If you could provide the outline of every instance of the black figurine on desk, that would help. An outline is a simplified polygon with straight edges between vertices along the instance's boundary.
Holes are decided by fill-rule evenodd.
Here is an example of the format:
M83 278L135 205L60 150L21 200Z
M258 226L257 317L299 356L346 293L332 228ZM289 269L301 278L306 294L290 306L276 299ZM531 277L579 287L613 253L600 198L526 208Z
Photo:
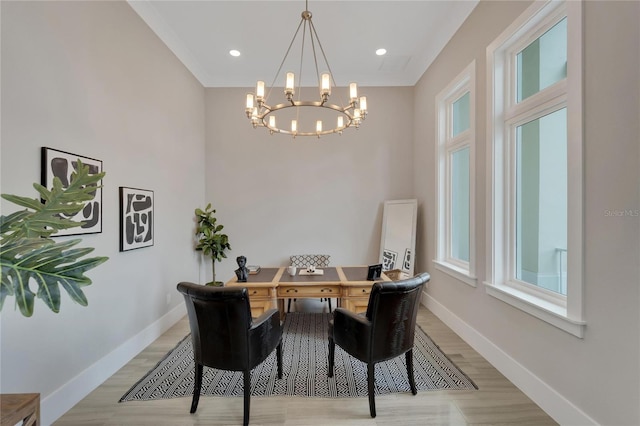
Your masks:
M238 282L247 282L248 274L249 276L249 271L247 267L246 266L246 257L244 256L238 256L236 259L239 268L235 270Z

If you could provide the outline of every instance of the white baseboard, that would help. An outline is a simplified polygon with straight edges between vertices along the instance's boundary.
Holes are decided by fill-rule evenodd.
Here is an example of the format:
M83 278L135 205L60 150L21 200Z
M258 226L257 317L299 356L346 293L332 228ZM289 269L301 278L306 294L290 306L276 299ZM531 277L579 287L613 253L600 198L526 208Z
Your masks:
M442 321L524 393L530 398L558 423L562 425L579 425L583 426L592 425L597 425L596 421L589 416L509 355L503 351L491 341L485 337L424 291L421 302Z
M178 306L128 340L42 400L41 405L41 425L45 426L50 425L126 364L134 357L183 317L186 313L185 304L179 304Z

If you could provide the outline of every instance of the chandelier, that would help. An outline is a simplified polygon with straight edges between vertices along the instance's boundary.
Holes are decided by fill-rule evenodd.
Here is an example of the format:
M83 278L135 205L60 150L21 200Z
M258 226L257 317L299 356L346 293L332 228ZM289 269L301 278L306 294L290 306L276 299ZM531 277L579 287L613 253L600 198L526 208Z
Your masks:
M312 15L308 8L308 0L305 0L305 9L302 13L300 22L266 95L264 81L257 81L255 93L247 93L245 112L253 127L264 127L271 133L281 133L296 136L319 136L335 133L342 134L343 130L350 127L358 128L367 115L367 100L365 96L358 97L357 83L353 82L349 84L349 101L343 106L329 103L332 86L337 87L332 72L312 21ZM275 105L269 104L267 100L294 44L299 33L302 28L301 52L298 79L293 72L286 72L283 102ZM311 47L319 93L317 100L302 100L302 73L306 41ZM320 74L318 66L317 47L319 50L327 71ZM301 116L301 110L305 111Z

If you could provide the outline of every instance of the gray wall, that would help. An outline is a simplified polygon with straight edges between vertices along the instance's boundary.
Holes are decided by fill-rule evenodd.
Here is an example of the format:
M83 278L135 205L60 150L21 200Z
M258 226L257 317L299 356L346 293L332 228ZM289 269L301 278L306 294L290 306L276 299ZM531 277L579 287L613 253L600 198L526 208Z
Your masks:
M526 2L481 2L417 84L415 90L414 187L422 209L419 221L418 270L429 270L433 275L428 291L428 304L460 334L563 424L582 424L593 421L609 425L639 424L640 368L639 268L639 155L639 31L640 2L584 2L585 60L585 228L584 295L587 326L584 338L579 339L489 296L482 283L486 276L487 166L486 111L486 47L530 4ZM435 95L475 58L476 62L476 244L478 287L472 288L435 269L432 263L436 253L435 236ZM626 209L636 213L620 217L610 216L606 212Z
M2 75L1 193L37 196L31 184L40 180L40 147L47 146L102 160L106 173L103 192L103 233L83 236L81 246L95 247L95 254L111 257L108 262L87 273L94 283L85 290L90 306L79 307L64 292L60 314L54 314L37 298L33 318L24 318L15 307L15 298L8 297L1 314L1 392L40 392L43 399L43 424L48 424L145 346L184 313L183 302L174 287L180 279L199 281L199 261L192 247L193 209L204 200L204 89L125 2L1 2ZM131 186L155 191L155 246L119 254L118 186ZM16 210L15 206L2 200L2 214Z
M263 128L253 129L244 113L242 101L249 89L228 89L218 88L206 90L206 125L207 131L206 168L206 200L217 208L219 221L229 235L232 248L228 258L217 266L217 280L227 281L237 267L235 257L246 255L249 264L270 265L286 265L291 254L316 253L331 254L331 264L370 264L378 261L383 200L409 198L413 195L412 124L413 87L397 87L393 88L360 88L360 92L366 95L371 113L360 128L347 130L340 136L294 138L281 134L271 135ZM340 99L337 89L332 96Z

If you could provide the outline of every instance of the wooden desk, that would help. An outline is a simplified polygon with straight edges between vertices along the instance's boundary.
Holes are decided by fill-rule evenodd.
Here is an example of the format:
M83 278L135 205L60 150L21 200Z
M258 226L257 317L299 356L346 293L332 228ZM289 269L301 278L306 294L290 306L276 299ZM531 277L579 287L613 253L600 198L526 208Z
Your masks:
M353 267L323 267L324 275L301 275L297 274L293 277L286 272L287 267L273 268L262 268L258 274L250 275L247 282L239 283L236 277L227 282L225 286L235 286L246 287L249 292L252 316L257 317L269 309L278 308L284 317L284 299L293 298L322 298L326 297L337 298L339 306L358 313L366 311L370 292L374 281L366 280L368 266L355 266ZM384 274L378 281L391 281Z
M21 422L25 426L39 426L40 422L40 393L29 393L27 394L0 394L0 414L1 412L0 423L1 426L13 426Z

